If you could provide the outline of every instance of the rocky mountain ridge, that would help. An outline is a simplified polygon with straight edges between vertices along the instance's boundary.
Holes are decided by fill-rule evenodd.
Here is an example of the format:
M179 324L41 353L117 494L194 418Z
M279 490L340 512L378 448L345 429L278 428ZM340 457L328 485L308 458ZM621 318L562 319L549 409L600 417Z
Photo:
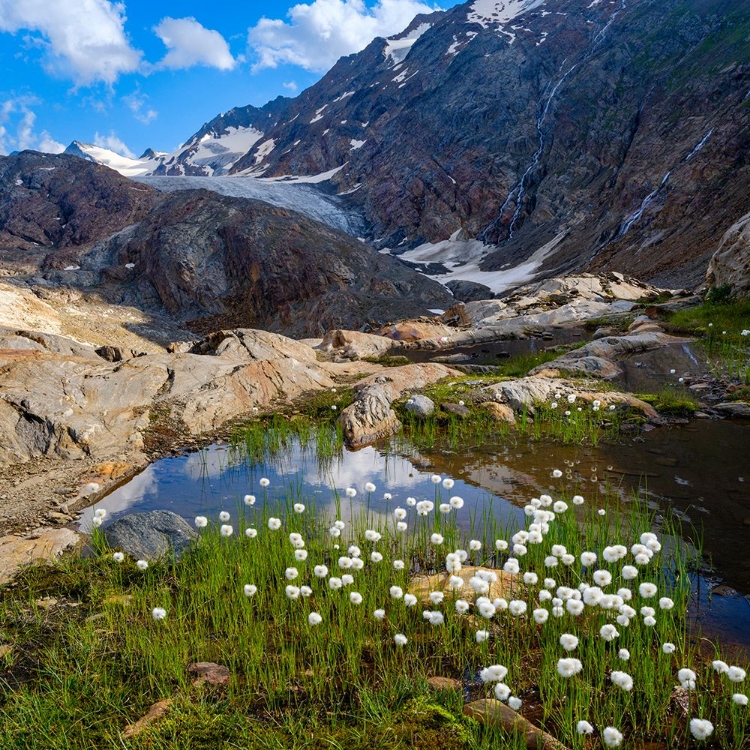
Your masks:
M24 152L14 157L0 157L0 259L9 282L36 290L43 299L68 289L69 294L98 295L111 304L123 304L184 327L190 321L196 330L234 326L262 328L299 336L321 335L326 328L372 326L451 305L453 298L442 286L346 234L286 208L259 201L194 190L162 194L106 168L71 156Z
M417 18L403 33L389 39L377 38L359 53L343 58L317 83L293 99L280 98L260 108L238 107L205 124L187 143L185 149L155 169L158 174L227 174L270 178L326 176L344 199L361 211L368 224L367 239L394 252L453 237L485 241L480 270L491 273L514 267L553 244L535 257L534 268L546 274L583 268L626 272L670 287L701 283L709 259L727 229L750 209L750 105L750 7L740 0L616 0L474 0L445 11ZM244 129L256 139L242 157L220 143Z

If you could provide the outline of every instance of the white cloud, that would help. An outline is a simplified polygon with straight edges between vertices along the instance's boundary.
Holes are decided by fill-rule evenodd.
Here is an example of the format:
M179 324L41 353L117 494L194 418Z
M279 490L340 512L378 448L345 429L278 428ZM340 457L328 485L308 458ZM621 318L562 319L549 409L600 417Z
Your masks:
M326 71L342 56L360 51L377 36L388 37L403 31L417 14L433 12L436 8L414 0L379 0L370 8L361 0L315 0L311 3L294 5L288 12L289 23L279 19L262 18L248 33L248 44L258 57L253 70L276 67L282 63L288 63L315 71Z
M120 138L116 135L114 131L110 131L109 135L103 136L96 132L94 138L94 145L108 149L123 156L133 159L136 159L135 155Z
M132 47L124 30L124 4L98 0L0 0L0 31L15 33L21 30L36 32L42 36L27 40L31 46L41 47L45 54L44 67L52 73L70 78L78 85L88 85L98 82L113 84L122 73L131 72L139 67L142 53Z
M45 129L41 134L38 145L38 150L43 152L52 154L61 153L66 149L65 145L53 139Z
M59 153L66 149L64 145L54 140L45 129L39 136L35 131L36 113L30 108L40 103L34 96L23 96L5 100L0 106L0 153L7 153L14 150L21 151L29 149L50 153Z
M283 87L292 92L296 92L298 88L298 84L294 81L283 82Z
M159 112L147 106L148 96L140 92L140 90L136 90L132 94L123 97L123 101L132 112L135 119L144 124L148 124L152 121L157 118Z
M169 50L165 57L157 64L157 68L184 69L199 65L217 68L221 70L232 70L236 63L223 36L218 31L206 29L192 17L177 19L166 16L153 30Z

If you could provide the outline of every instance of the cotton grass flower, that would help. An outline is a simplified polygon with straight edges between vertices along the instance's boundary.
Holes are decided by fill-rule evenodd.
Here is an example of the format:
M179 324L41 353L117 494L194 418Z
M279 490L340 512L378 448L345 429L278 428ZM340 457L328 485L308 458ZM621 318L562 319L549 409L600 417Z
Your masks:
M618 651L618 657L620 660L627 661L630 659L630 652L626 649L623 648Z
M579 720L576 725L576 730L578 734L593 734L594 728L588 721L584 720Z
M393 568L396 570L402 570L405 568L405 564L403 560L397 559L393 561Z
M307 598L311 596L313 592L311 588L308 586L304 585L300 587L300 595L305 598Z
M576 617L583 613L585 606L583 602L575 599L571 599L566 602L565 607L568 612L572 615Z
M394 641L397 646L405 646L408 641L407 637L403 634L399 633L394 636Z
M362 603L363 599L362 595L357 592L350 592L349 597L351 603L355 605L359 605Z
M453 510L449 503L441 503L438 507L438 509L440 513L445 515L449 514Z
M275 531L281 529L281 520L278 518L270 517L267 523L269 530Z
M606 624L601 627L599 633L601 638L607 642L611 642L620 635L615 627L611 624Z
M293 567L290 567L285 570L285 578L288 580L293 580L298 577L299 573L297 568Z
M739 683L744 681L746 677L746 671L738 666L730 666L727 672L727 676L730 681Z
M549 611L544 608L537 608L533 610L532 614L534 621L538 624L544 624L548 620L549 616Z
M416 506L417 500L413 497L407 497L406 502L408 506L412 507Z
M623 741L623 735L619 730L614 727L608 726L602 732L602 740L607 747L616 747L621 745Z
M352 575L350 574L343 574L341 577L341 581L343 586L348 586L353 584L354 583L354 579Z
M197 528L204 528L207 526L208 520L205 516L198 516L194 519L194 523Z
M455 510L461 509L464 505L464 501L462 497L456 496L452 496L449 501L449 503Z
M300 590L297 586L293 585L287 585L285 589L285 593L288 598L294 600L298 598L300 594Z
M295 513L301 514L305 512L305 505L301 503L295 503L293 507Z
M250 527L244 530L246 531L244 532L246 537L252 539L252 538L256 538L258 533L257 529Z
M403 598L403 589L400 587L395 585L390 587L389 592L391 597L395 599Z
M407 512L404 508L397 507L393 512L395 518L399 521L403 520L407 517Z
M638 576L638 571L636 567L629 565L624 565L621 571L621 575L624 580L633 580Z
M565 633L560 636L559 642L562 647L567 651L572 651L578 646L579 640L575 635Z
M678 671L678 679L684 689L691 690L695 690L697 677L695 672L688 668L683 668Z
M316 565L313 570L314 575L319 578L325 578L328 574L329 571L326 565Z
M621 671L613 670L610 677L612 682L616 685L629 692L633 687L633 678L628 674Z
M416 507L417 513L421 516L427 516L434 508L434 503L428 500L424 500L417 503Z
M557 667L557 671L561 676L566 678L571 677L580 672L583 667L581 661L575 658L562 658L558 660Z
M243 588L244 595L247 597L251 597L255 595L257 591L257 586L250 584L246 584Z
M735 704L743 707L748 705L748 696L740 693L732 694L732 699Z
M612 577L609 571L603 570L598 570L594 572L592 577L597 586L604 587L610 584L612 580Z
M397 522L396 527L397 531L402 532L406 531L407 529L407 525L404 521L401 521Z
M432 475L431 478L431 482L436 485L441 483L442 479L443 478L439 475Z
M444 593L441 591L434 591L429 593L429 598L434 605L438 605L442 603L444 599Z
M369 493L376 491L376 485L371 482L367 482L364 486L365 491Z
M442 482L442 486L446 489L448 490L452 489L455 483L453 479L449 478L445 478Z
M497 539L495 542L495 546L498 551L507 551L507 550L509 546L507 541L501 539Z
M406 593L403 597L404 604L408 607L413 607L419 602L416 596L412 594Z
M726 674L729 670L729 665L725 662L721 660L713 660L712 665L713 669L719 674Z
M125 558L124 553L120 552L115 552L112 557L114 561L118 563L122 563L123 562Z
M383 555L377 551L373 551L370 556L370 560L374 563L380 563L383 559Z
M494 688L494 691L496 699L502 701L507 701L511 695L511 691L509 687L505 684L501 682L497 682Z
M373 612L373 616L377 619L381 621L385 619L386 613L384 609L377 609Z
M330 577L328 580L329 589L334 590L338 590L342 588L344 584L342 579L337 577Z
M491 682L500 682L504 680L508 673L507 667L499 664L495 664L481 670L479 676L482 681L486 683Z
M478 540L474 539L472 539L469 543L469 549L472 551L478 551L482 549L482 542Z
M673 643L669 642L665 642L662 646L662 650L664 654L670 654L675 653L676 647Z
M297 549L294 554L296 561L302 562L306 560L308 556L307 550L303 549Z
M690 720L690 732L697 740L701 741L706 739L714 732L714 726L709 720L695 718Z
M270 480L264 477L259 480L259 485L264 488L267 488L270 484Z
M554 469L552 472L552 477L555 478L561 478L563 474L561 473L563 472L558 469Z
M509 707L515 711L518 711L522 706L522 701L519 697L511 696L508 700Z
M256 497L251 494L247 494L243 497L243 501L245 505L250 506L254 505L256 501Z
M639 585L639 591L640 595L644 598L651 598L657 595L657 587L654 583L644 582Z
M437 533L433 533L430 538L431 544L438 546L443 544L445 538L441 534Z
M308 616L308 622L311 626L315 626L319 625L322 621L322 617L319 613L315 612L310 612Z
M346 496L350 498L354 498L357 494L357 492L355 488L351 487L347 487L345 491Z
M159 621L165 619L166 615L166 609L159 607L155 607L152 611L152 616L155 621Z
M523 578L524 584L531 586L537 585L538 581L538 575L533 572L524 572Z
M149 565L147 561L143 559L139 559L136 563L137 568L142 571L145 571L148 567Z

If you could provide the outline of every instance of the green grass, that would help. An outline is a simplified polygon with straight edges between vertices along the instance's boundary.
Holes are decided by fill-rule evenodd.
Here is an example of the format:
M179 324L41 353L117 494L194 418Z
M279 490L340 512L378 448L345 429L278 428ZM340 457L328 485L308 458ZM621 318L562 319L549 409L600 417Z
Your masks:
M388 367L397 367L411 364L411 360L407 357L403 355L389 355L388 354L375 357L364 357L363 360L371 363L378 364Z
M338 538L328 532L333 518L316 509L312 500L303 514L294 513L289 496L262 506L233 512L234 536L223 539L213 521L179 563L163 561L141 572L130 559L117 564L97 531L91 557L66 557L52 567L32 568L21 575L15 586L0 589L0 640L14 644L0 671L0 747L53 750L59 748L521 748L522 737L485 729L461 716L463 697L459 690L430 692L425 679L434 675L458 678L469 698L492 695L492 687L475 679L480 669L496 662L508 668L507 684L538 724L575 750L588 747L574 727L578 719L620 727L631 743L668 741L672 747L690 747L685 719L671 709L676 670L688 665L698 673L699 689L691 698L691 712L715 723L714 747L744 748L747 716L731 704L730 693L748 688L717 677L687 639L685 615L690 594L687 556L672 542L639 569L637 582L650 581L676 605L665 611L621 576L621 563L606 563L603 548L616 542L629 546L654 525L654 517L636 499L623 503L612 496L605 517L588 505L559 508L541 544L527 544L527 554L518 558L523 571L537 571L539 582L518 583L505 597L528 603L527 615L520 617L501 610L491 619L457 613L449 592L443 604L408 606L388 593L393 584L408 590L411 571L443 571L446 551L470 548L469 539L482 541L482 550L469 552L468 563L501 568L509 554L496 552L495 538L510 542L515 529L498 528L492 516L469 509L421 517L407 507L409 532L396 532L392 516L356 514ZM636 614L612 644L599 638L599 629L614 618L606 609L590 606L578 618L566 613L539 626L529 615L534 607L550 608L539 600L544 576L571 588L591 579L593 568L544 562L555 545L563 545L576 561L584 549L598 553L597 566L612 573L611 592L622 586L634 591L632 605L656 607L656 624L650 628ZM153 702L169 697L175 700L166 718L130 741L120 737L124 727L143 715ZM230 669L228 686L194 686L186 666L195 661L216 661ZM563 679L557 672L557 660L567 655L557 641L567 631L581 639L574 654L585 666L578 676ZM328 566L330 576L351 572L355 583L336 591L311 572L319 563ZM362 549L363 570L344 569L337 561L353 542ZM293 584L311 587L310 598L289 599L284 570L297 568ZM637 687L628 694L608 679L611 668L630 672ZM296 561L288 533L301 533L309 557ZM445 623L431 626L422 616L422 609L441 610ZM665 640L677 644L674 656L661 653ZM633 657L625 663L616 656L620 647L629 649ZM311 610L323 617L319 627L307 623ZM474 636L478 629L489 630L489 640L479 643ZM153 620L153 607L166 608L165 620ZM268 529L271 515L283 520L279 531ZM406 647L393 643L396 632L408 636ZM383 535L378 542L367 541L368 528ZM244 596L244 584L257 585L255 596ZM354 589L364 598L359 606L348 599ZM39 601L52 595L58 602L45 609ZM255 539L242 534L247 525L259 530ZM371 615L377 607L387 610L382 622ZM436 530L445 537L442 545L429 541ZM369 558L373 548L384 556L380 563ZM393 569L394 559L405 560L404 570ZM671 539L672 528L664 527L661 538Z
M699 406L697 400L686 391L679 392L675 391L673 387L668 387L658 393L652 394L637 394L638 398L652 405L659 412L666 415L687 417L691 416L698 410Z

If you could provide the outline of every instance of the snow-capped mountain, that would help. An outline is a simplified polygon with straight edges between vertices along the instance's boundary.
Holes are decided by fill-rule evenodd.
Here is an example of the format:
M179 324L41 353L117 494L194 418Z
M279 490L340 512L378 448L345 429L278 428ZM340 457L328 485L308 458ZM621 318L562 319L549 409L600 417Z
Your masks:
M490 0L474 0L444 11L417 17L401 35L373 40L362 52L342 58L320 81L293 99L279 98L261 108L237 108L204 125L177 153L147 159L139 166L152 174L252 177L267 180L327 180L343 199L363 214L372 243L395 252L420 249L413 259L435 255L429 249L440 242L450 271L456 271L466 250L474 268L496 275L525 263L534 270L613 269L673 285L699 282L724 230L750 209L750 45L750 5L742 0ZM476 240L487 245L478 257Z

